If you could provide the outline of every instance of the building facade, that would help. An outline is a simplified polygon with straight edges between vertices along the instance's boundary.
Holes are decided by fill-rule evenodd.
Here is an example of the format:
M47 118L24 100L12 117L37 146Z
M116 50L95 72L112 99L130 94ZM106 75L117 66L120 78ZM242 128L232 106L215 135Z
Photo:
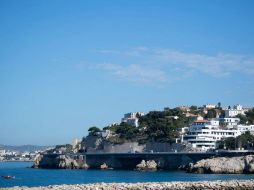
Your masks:
M225 117L229 118L230 117L234 117L239 114L240 114L244 115L246 110L245 109L244 110L242 106L238 104L238 105L233 106L233 108L231 108L225 109Z
M242 134L242 132L236 128L221 127L220 125L220 121L217 119L213 119L211 120L197 120L193 122L186 133L182 135L182 142L185 143L190 143L194 149L205 151L216 148L216 142L221 140L224 138L232 137L236 137ZM184 130L186 131L186 127Z
M139 125L138 121L140 116L144 116L146 114L143 112L130 112L132 113L128 113L124 114L124 118L122 118L122 122L126 123L133 126L138 127Z

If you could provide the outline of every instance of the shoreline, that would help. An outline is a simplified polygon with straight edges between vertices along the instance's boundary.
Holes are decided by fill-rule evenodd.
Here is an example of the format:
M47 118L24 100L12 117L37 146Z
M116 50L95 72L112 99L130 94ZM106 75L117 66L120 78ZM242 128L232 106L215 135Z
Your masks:
M3 162L35 162L33 160L29 161L15 160L1 160L0 163Z
M66 190L70 189L77 190L118 190L118 189L125 190L151 190L155 189L155 190L159 189L164 190L168 189L169 190L190 190L188 189L203 190L225 189L236 190L254 190L254 179L251 180L225 180L207 181L185 182L156 182L134 183L97 183L68 185L62 184L64 185L54 185L34 187L18 187L2 188L2 190L58 190Z

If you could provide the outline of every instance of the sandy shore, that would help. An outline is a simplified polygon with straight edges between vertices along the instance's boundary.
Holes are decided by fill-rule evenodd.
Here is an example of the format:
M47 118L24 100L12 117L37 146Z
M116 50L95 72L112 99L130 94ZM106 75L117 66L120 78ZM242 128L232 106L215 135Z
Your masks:
M213 190L217 189L224 190L254 190L254 180L231 180L227 181L212 181L190 182L162 182L154 183L156 182L140 183L105 183L87 184L65 185L54 185L42 187L32 187L30 188L26 187L22 187L4 188L1 190L58 190Z

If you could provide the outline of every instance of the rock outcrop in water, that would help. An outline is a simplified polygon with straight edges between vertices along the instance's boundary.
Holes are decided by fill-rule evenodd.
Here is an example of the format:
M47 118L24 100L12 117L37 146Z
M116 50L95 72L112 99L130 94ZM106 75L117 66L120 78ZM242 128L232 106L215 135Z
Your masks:
M67 169L86 169L89 167L84 161L82 158L82 157L75 159L67 155L59 155L56 157L45 156L41 154L39 156L38 154L34 162L33 168L48 168Z
M109 168L107 164L105 163L103 163L100 167L100 169L104 170Z
M231 180L229 181L211 181L189 182L161 182L157 183L153 182L145 183L104 183L88 184L66 185L53 185L45 187L31 187L33 188L25 187L18 187L8 188L8 190L71 190L126 190L254 190L254 180Z
M201 160L194 164L190 165L190 166L187 170L192 173L211 173L230 174L241 174L254 173L254 155L246 155L248 156L232 157L231 158L225 157L220 157L208 159L205 159Z
M142 160L141 163L136 166L136 169L139 170L146 170L144 171L151 170L157 170L157 163L153 160L147 160L149 161Z

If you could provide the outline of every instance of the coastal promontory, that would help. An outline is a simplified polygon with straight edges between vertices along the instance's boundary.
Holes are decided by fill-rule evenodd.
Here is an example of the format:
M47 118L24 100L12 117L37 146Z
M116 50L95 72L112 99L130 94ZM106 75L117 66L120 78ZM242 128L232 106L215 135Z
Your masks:
M220 157L205 159L203 159L194 164L190 164L188 171L192 173L209 173L228 174L245 174L254 173L254 155L246 155L248 156L230 157L232 158L226 157Z

